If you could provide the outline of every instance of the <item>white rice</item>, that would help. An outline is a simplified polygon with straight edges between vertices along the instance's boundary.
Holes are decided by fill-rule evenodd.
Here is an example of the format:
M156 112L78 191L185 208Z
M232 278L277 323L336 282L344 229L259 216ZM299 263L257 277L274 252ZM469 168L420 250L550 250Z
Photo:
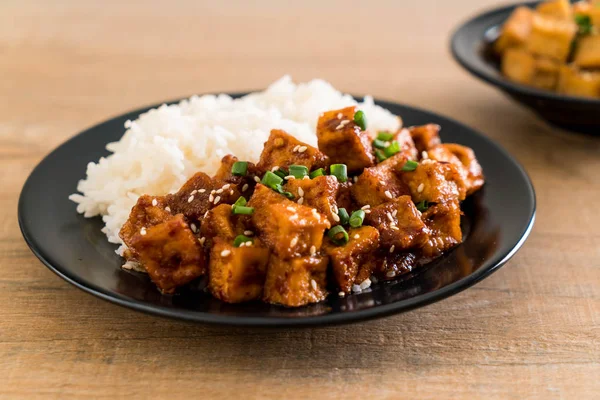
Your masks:
M317 142L315 131L318 117L321 112L357 104L350 96L339 92L323 79L295 85L289 76L285 76L261 92L256 92L239 99L233 99L226 95L214 95L194 96L175 105L164 105L140 115L137 120L125 122L126 134L117 142L110 143L105 147L114 154L87 165L86 179L80 181L76 189L82 194L72 194L69 198L78 204L77 211L87 217L102 216L105 226L103 230L111 243L122 244L118 234L139 196L143 194L162 195L177 191L187 179L197 171L202 171L210 175L215 173L223 156L232 153L242 160L257 161L272 128L282 129L304 142L316 146ZM387 110L373 104L373 99L367 95L359 106L367 116L368 130L397 130L402 122Z

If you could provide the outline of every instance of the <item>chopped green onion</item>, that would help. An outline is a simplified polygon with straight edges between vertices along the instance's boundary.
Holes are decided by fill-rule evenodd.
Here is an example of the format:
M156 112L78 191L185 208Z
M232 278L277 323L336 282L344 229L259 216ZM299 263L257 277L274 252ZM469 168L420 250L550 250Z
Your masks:
M386 141L380 140L379 139L375 139L373 142L373 146L376 148L380 149L384 149L386 146Z
M344 164L331 164L330 169L331 175L335 176L339 182L345 182L348 180L347 171L347 166Z
M396 141L392 141L390 145L384 149L384 154L388 157L390 157L400 152L400 146L398 142Z
M234 240L233 244L235 248L236 247L240 247L241 244L247 242L253 242L253 239L250 238L244 235L238 235Z
M578 34L582 35L587 35L591 33L593 29L593 25L591 19L589 15L576 15L575 17L575 21L579 28Z
M320 168L310 173L310 178L313 179L319 176L324 176L325 174L325 172L323 168Z
M328 231L328 236L332 241L334 244L339 245L343 245L347 243L349 239L348 233L346 231L341 225L337 225Z
M274 174L278 176L282 179L284 179L287 175L286 171L283 169L279 169L275 171L274 170Z
M232 165L231 174L237 176L245 176L247 172L248 166L248 162L242 161L237 161Z
M279 193L285 196L289 199L293 199L294 197L292 193L287 191L284 191L282 185L278 184L280 185L277 185L272 189Z
M378 162L381 162L387 159L387 157L384 153L384 152L378 149L374 151Z
M349 220L349 216L345 208L339 208L338 211L338 215L340 219L340 223L341 225L345 225L348 224Z
M252 215L254 211L254 208L252 207L240 206L236 206L232 208L232 213L236 215Z
M308 175L309 170L306 166L298 165L291 165L289 168L289 174L293 176L298 179L302 179L303 177Z
M378 132L378 134L377 139L383 141L390 141L394 138L394 134L389 132L381 131L382 132Z
M423 212L427 210L429 206L427 199L422 201L416 204L416 208L421 212Z
M241 206L245 206L247 203L246 199L242 196L240 196L235 202L232 207Z
M350 227L357 228L361 226L362 226L364 219L366 215L365 211L361 209L353 212L349 220Z
M366 130L366 123L367 125L366 117L363 111L359 110L355 113L354 117L354 121L363 131Z
M272 189L276 189L276 186L281 184L283 182L283 178L270 171L267 171L263 177L261 182L266 186L271 188Z
M417 167L419 165L418 162L412 161L413 160L408 160L404 165L402 168L402 171L414 171Z

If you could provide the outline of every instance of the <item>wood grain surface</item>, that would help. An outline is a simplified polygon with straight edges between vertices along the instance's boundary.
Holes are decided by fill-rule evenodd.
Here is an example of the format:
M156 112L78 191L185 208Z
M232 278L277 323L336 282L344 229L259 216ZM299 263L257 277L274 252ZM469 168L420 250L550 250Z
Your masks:
M331 2L327 1L130 1L4 0L0 2L0 399L150 398L309 398L446 399L463 398L508 399L592 399L600 394L600 258L600 138L575 135L549 127L526 110L463 72L451 59L448 49L449 34L462 20L497 2L488 0ZM237 329L203 326L156 318L121 308L86 294L55 276L32 255L21 237L17 221L17 197L28 174L51 149L86 127L138 106L195 93L261 88L288 72L299 82L320 76L346 92L364 93L425 108L459 119L502 144L527 168L537 190L538 218L529 241L504 268L476 286L449 299L409 313L354 325L311 329Z

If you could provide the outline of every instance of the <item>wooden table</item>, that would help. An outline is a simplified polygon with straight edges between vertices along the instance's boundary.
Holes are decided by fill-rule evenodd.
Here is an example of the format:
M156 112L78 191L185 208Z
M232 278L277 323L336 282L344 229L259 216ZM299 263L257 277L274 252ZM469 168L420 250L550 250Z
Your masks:
M592 398L600 392L600 214L596 207L600 193L600 140L550 128L524 109L463 72L449 57L448 36L457 23L495 1L469 0L441 1L301 2L262 1L250 7L249 2L159 1L31 1L3 0L0 9L0 397L9 399L56 398L268 398L510 398L571 399ZM260 88L288 72L299 82L320 76L346 92L365 93L430 109L463 121L498 141L525 165L534 182L538 198L538 216L534 230L522 250L504 268L476 286L445 301L409 313L354 325L315 329L248 330L194 325L144 315L104 302L77 289L52 274L31 253L20 235L16 213L18 194L29 172L52 148L88 126L134 107L194 93Z

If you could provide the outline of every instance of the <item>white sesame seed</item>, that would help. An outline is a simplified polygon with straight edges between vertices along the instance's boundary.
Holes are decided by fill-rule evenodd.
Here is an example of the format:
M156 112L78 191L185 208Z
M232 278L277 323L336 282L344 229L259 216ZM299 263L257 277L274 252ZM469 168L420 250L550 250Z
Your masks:
M203 217L206 218L209 212L210 211L206 211Z
M226 257L230 255L231 253L231 251L227 249L225 250L224 250L219 254L223 257Z
M221 199L220 195L219 197L218 195L214 200L214 204L216 205Z
M234 194L234 190L232 190L234 189L230 190L229 194L232 195Z
M332 208L333 213L337 214L339 211L339 210L336 204L333 204L331 208Z
M391 199L393 198L393 197L390 191L389 190L384 192L385 196Z
M344 125L340 123L340 124L336 126L335 130L339 130L343 128L344 126Z
M290 242L290 247L293 247L297 245L298 241L298 237L297 236L293 238Z
M157 199L153 199L152 202L152 206L155 206L156 207L158 203Z
M206 238L204 237L202 237L198 239L198 240L201 245L205 245L204 244L206 240Z
M272 167L271 171L273 172L277 172L275 171L279 170L279 166L276 166Z
M209 202L210 202L212 203L214 199L214 195L211 193L209 196Z
M189 194L194 195L198 192L198 190L194 190Z
M258 176L254 176L254 178L255 182L260 183L261 181L259 177Z
M307 175L303 177L303 180L310 180L310 177Z
M344 126L350 123L350 120L342 120L340 123L340 125Z
M422 159L428 159L428 155L427 151L422 151L421 156L422 154Z
M146 228L144 227L143 226L140 230L140 233L142 236L147 234Z
M238 247L241 248L241 247L245 247L246 243L247 242L241 242Z
M223 193L223 189L222 188L217 190L216 191L217 194L222 194Z
M367 209L364 210L365 214L370 214L371 212L371 210Z
M193 222L192 224L191 222L190 227L192 231L192 232L196 233L197 232L197 228L195 224Z
M249 187L248 184L244 184L242 188L242 192L245 192L248 188Z
M342 114L341 112L337 114L337 119L340 119L340 121L343 117L343 112Z
M253 242L251 241L246 241L248 242L244 242L246 243L246 247L251 247L253 246Z
M297 220L299 218L298 214L293 214L289 219L290 221Z
M299 149L300 145L296 145L292 150L292 152L295 152Z
M391 224L390 227L391 229L396 230L398 231L399 229L397 225L395 224Z
M206 189L199 189L198 192L201 193L205 193L206 191Z
M304 201L304 198L302 197L300 197L297 202L297 204L302 205Z
M392 216L395 217L397 216L398 210L396 209L392 212Z
M425 186L424 183L421 183L418 187L417 189L418 193L421 193L424 189Z
M387 217L390 221L391 222L393 223L394 222L394 218L393 218L391 213L389 212L387 212L386 215Z
M361 290L360 286L355 284L355 285L352 286L352 292L356 293L361 292Z
M194 200L194 196L192 194L188 199L188 203L190 203Z
M384 186L386 185L386 182L382 180L378 182L380 183L380 184Z
M332 214L332 217L335 222L339 222L340 220L340 219L339 215L335 214Z
M314 209L311 209L312 214L316 217L319 217L319 214L316 209L312 208Z
M396 275L395 271L391 270L393 271L389 271L386 273L386 277L392 278L393 277Z
M368 278L364 280L360 285L361 290L364 290L370 287L371 285L371 280Z
M216 192L216 190L211 190L211 192L210 193L214 195Z
M286 208L288 211L295 212L296 210L295 208L291 206L287 206Z
M231 185L230 184L227 184L223 185L222 189L226 190L226 189L230 188Z
M314 245L310 247L310 255L313 256L316 254L316 248Z
M358 234L356 234L352 237L355 239L359 239L360 237L360 235Z
M304 195L304 191L300 186L298 189L298 195L301 197L305 196Z
M358 180L358 176L354 176L353 179L354 182L356 183Z
M433 164L434 162L434 161L430 159L425 159L427 160L423 160L422 163L423 164Z
M372 206L368 205L363 205L365 206L361 207L362 210L366 210L370 208Z
M345 293L342 291L341 290L338 294L339 297L345 297Z
M295 179L295 176L291 175L287 175L289 176L285 176L284 179L287 180L291 180Z
M310 283L312 287L312 289L316 291L317 289L317 284L315 280L313 279L311 279Z
M306 146L303 146L299 147L297 151L300 153L306 152L305 151L309 148Z
M389 250L390 253L393 253L395 249L395 245L392 245Z
M169 206L167 206L166 208L165 206L165 211L170 212L171 212L171 210Z

